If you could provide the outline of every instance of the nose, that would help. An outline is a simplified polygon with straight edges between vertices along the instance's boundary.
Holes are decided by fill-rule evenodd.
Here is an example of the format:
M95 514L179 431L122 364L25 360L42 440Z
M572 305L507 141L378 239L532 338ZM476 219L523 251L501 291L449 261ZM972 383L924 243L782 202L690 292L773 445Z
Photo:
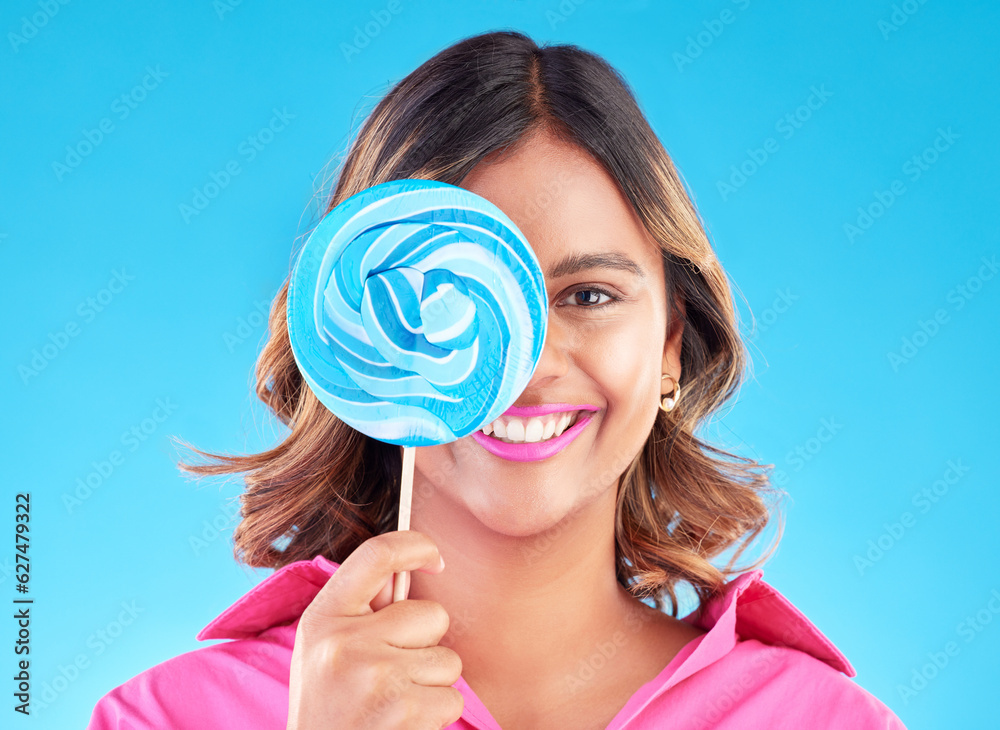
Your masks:
M568 352L569 340L567 331L550 312L542 352L534 373L523 393L531 393L542 390L565 375L569 371L570 359L570 353Z

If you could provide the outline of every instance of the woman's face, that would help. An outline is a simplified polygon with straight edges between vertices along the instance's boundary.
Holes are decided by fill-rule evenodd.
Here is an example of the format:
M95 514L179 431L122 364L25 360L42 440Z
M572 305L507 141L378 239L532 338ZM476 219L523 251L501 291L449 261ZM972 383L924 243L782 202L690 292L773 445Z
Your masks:
M667 337L668 315L661 253L609 175L582 150L543 133L527 142L514 154L481 162L460 185L492 202L507 214L527 238L542 268L549 298L548 328L542 355L530 382L513 405L521 407L560 403L599 408L572 442L553 455L533 461L515 461L497 455L479 441L494 437L478 434L447 444L417 449L415 460L414 515L434 522L435 514L420 514L420 505L431 493L436 514L445 504L467 512L488 528L510 536L526 536L551 527L567 515L602 498L614 500L619 477L642 447L657 415L661 392L671 392L671 381L660 382L664 372L680 380L681 319Z

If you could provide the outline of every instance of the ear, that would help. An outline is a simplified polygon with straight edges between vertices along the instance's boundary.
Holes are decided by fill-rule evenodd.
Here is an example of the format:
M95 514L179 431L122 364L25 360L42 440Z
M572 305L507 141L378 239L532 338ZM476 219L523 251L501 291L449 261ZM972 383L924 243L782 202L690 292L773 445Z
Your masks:
M685 304L679 292L675 292L673 299L673 305L668 312L668 327L661 372L665 374L670 374L679 383L682 378L680 359L685 317ZM665 394L670 392L673 387L672 382L664 378L661 382L661 393Z

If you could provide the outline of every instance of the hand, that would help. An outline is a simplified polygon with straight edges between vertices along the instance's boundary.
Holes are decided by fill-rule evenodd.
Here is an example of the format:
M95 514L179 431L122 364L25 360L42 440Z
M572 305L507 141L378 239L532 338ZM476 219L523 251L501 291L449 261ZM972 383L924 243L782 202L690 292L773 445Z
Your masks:
M439 730L460 719L464 706L462 694L452 686L462 673L462 662L456 651L437 645L448 629L450 618L440 602L408 599L392 603L393 575L398 572L417 570L435 575L445 568L437 547L426 534L406 529L378 535L362 543L342 563L301 615L296 632L290 670L288 730L384 729L395 728Z

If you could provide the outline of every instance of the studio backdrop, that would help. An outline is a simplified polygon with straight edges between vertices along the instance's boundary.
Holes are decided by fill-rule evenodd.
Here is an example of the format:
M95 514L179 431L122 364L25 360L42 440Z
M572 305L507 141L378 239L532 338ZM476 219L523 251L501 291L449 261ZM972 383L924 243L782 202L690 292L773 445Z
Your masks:
M0 258L2 262L3 546L0 556L3 728L83 728L100 696L148 667L201 645L196 632L270 572L239 567L231 552L240 482L183 477L174 436L214 453L256 453L279 442L287 432L252 394L253 365L267 335L267 313L302 241L319 219L343 155L365 116L391 85L456 40L489 30L517 29L539 43L577 43L620 70L683 177L732 285L753 364L736 398L702 435L737 453L774 465L773 482L786 492L784 536L763 574L840 648L858 671L855 681L886 703L911 729L992 727L1000 641L1000 548L997 446L1000 268L997 216L1000 112L996 82L999 6L970 0L872 0L833 4L715 0L707 3L581 0L485 2L378 0L277 4L232 0L125 3L15 0L0 10L0 170ZM29 675L31 715L16 711L17 674Z

